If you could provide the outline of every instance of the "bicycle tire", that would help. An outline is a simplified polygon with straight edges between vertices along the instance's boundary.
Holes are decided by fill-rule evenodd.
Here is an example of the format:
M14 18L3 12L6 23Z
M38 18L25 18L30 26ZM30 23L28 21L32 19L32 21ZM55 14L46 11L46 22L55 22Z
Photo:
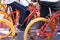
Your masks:
M27 35L29 30L33 24L39 21L47 22L47 19L40 17L41 18L37 18L31 21L27 26L24 33L24 40L27 40ZM47 37L48 40L50 37ZM45 40L46 40L46 39L45 38Z
M8 26L9 24L9 28L12 30L8 31L10 32L5 35L1 36L0 37L1 39L4 38L8 37L11 33L12 37L12 40L14 40L15 32L13 25L9 20L4 19L0 19L0 22L5 22Z

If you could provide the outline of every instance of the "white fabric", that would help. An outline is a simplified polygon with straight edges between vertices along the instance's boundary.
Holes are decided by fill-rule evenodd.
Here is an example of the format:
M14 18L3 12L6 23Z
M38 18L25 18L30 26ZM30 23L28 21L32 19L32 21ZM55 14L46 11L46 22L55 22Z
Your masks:
M27 1L26 0L20 0L20 3L21 5L28 6L29 5L29 3L31 3L31 0L27 0ZM27 1L29 1L27 2ZM30 2L28 3L28 2Z
M5 2L5 4L9 4L15 1L19 1L17 0L5 0L4 4Z
M29 3L31 3L31 0L27 0L27 1L26 0L20 0L20 3L21 5L28 6L29 5ZM15 1L17 1L18 2L18 0L5 0L5 2L4 2L5 4L9 4ZM29 1L27 2L27 1ZM30 2L28 3L28 2Z
M0 19L3 19L4 15L5 14L0 14Z
M56 2L60 0L39 0L41 1L45 1L52 2Z

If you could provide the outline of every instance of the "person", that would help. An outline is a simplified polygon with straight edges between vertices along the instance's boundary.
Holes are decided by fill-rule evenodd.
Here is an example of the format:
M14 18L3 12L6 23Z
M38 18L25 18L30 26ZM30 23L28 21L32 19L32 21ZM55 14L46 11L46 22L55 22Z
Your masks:
M50 11L53 12L58 11L56 10L60 10L60 0L58 0L33 0L37 2L38 1L38 2L40 6L40 17L42 17L47 18L45 17L49 14L47 13L50 13ZM42 21L39 27L37 27L37 31L36 29L38 36L39 34L39 32L41 27L40 26L41 26L45 23L43 22ZM49 7L51 10L49 11Z
M22 23L27 16L28 15L27 8L29 4L30 2L31 4L31 0L20 0L20 2L19 2L16 0L6 0L5 4L6 3L9 7L10 5L14 11L16 9L20 11L20 13L19 24L21 24L22 26L18 25L18 29L23 30L26 28L25 24L23 24L23 26ZM28 4L28 2L29 2L29 3Z
M20 4L25 6L26 9L28 8L29 5L30 4L32 3L31 0L24 0L22 1L22 0L20 0ZM29 15L30 12L29 11L25 10L26 11L25 14L23 14L23 16L21 16L21 18L20 18L21 20L19 21L20 22L22 23L24 20ZM26 22L22 26L18 25L18 29L20 29L20 31L24 31L26 27L27 22ZM23 20L22 19L23 19ZM22 21L21 21L22 20Z
M41 17L44 17L48 15L49 12L50 14L49 9L50 6L51 12L56 12L54 11L60 10L60 0L39 0L41 1L38 0L40 5L40 13Z
M23 0L20 0L20 2L18 2L15 0L6 0L6 2L5 3L9 6L11 6L13 10L16 9L18 9L20 12L20 17L19 24L22 24L22 22L24 18L26 13L25 13L28 5L29 5L27 1L25 0L21 1Z

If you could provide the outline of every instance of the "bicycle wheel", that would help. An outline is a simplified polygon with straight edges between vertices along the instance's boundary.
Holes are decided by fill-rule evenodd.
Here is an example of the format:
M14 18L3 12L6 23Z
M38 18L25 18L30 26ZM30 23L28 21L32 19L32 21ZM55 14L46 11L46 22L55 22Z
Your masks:
M31 38L32 40L39 40L35 38L38 37L37 34L35 33L36 32L36 28L35 28L35 32L33 32L34 28L31 29L32 26L36 23L41 21L43 21L45 25L43 29L43 31L41 29L42 29L42 27L40 28L40 32L43 32L43 34L40 34L40 35L43 35L43 37L44 39L43 40L50 40L52 36L52 30L51 30L51 27L49 27L49 25L47 24L48 23L48 20L44 18L41 17L40 18L37 18L31 21L27 26L24 33L24 40L30 40ZM49 32L47 31L49 29ZM31 37L28 39L28 37ZM48 26L47 25L48 25ZM31 30L30 29L31 29ZM32 30L33 29L33 30ZM41 38L41 37L40 38ZM42 39L41 40L42 40Z
M12 35L12 39L10 40L14 40L15 32L13 25L12 23L11 25L11 22L5 19L0 19L0 39L2 39L8 37L10 35ZM5 32L4 33L4 31L5 31Z

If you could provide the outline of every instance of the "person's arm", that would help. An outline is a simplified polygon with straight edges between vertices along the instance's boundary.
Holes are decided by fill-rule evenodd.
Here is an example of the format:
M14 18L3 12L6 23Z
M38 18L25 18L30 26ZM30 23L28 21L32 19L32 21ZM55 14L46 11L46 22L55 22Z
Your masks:
M29 4L34 3L30 0L26 0Z
M17 1L20 2L20 0Z

